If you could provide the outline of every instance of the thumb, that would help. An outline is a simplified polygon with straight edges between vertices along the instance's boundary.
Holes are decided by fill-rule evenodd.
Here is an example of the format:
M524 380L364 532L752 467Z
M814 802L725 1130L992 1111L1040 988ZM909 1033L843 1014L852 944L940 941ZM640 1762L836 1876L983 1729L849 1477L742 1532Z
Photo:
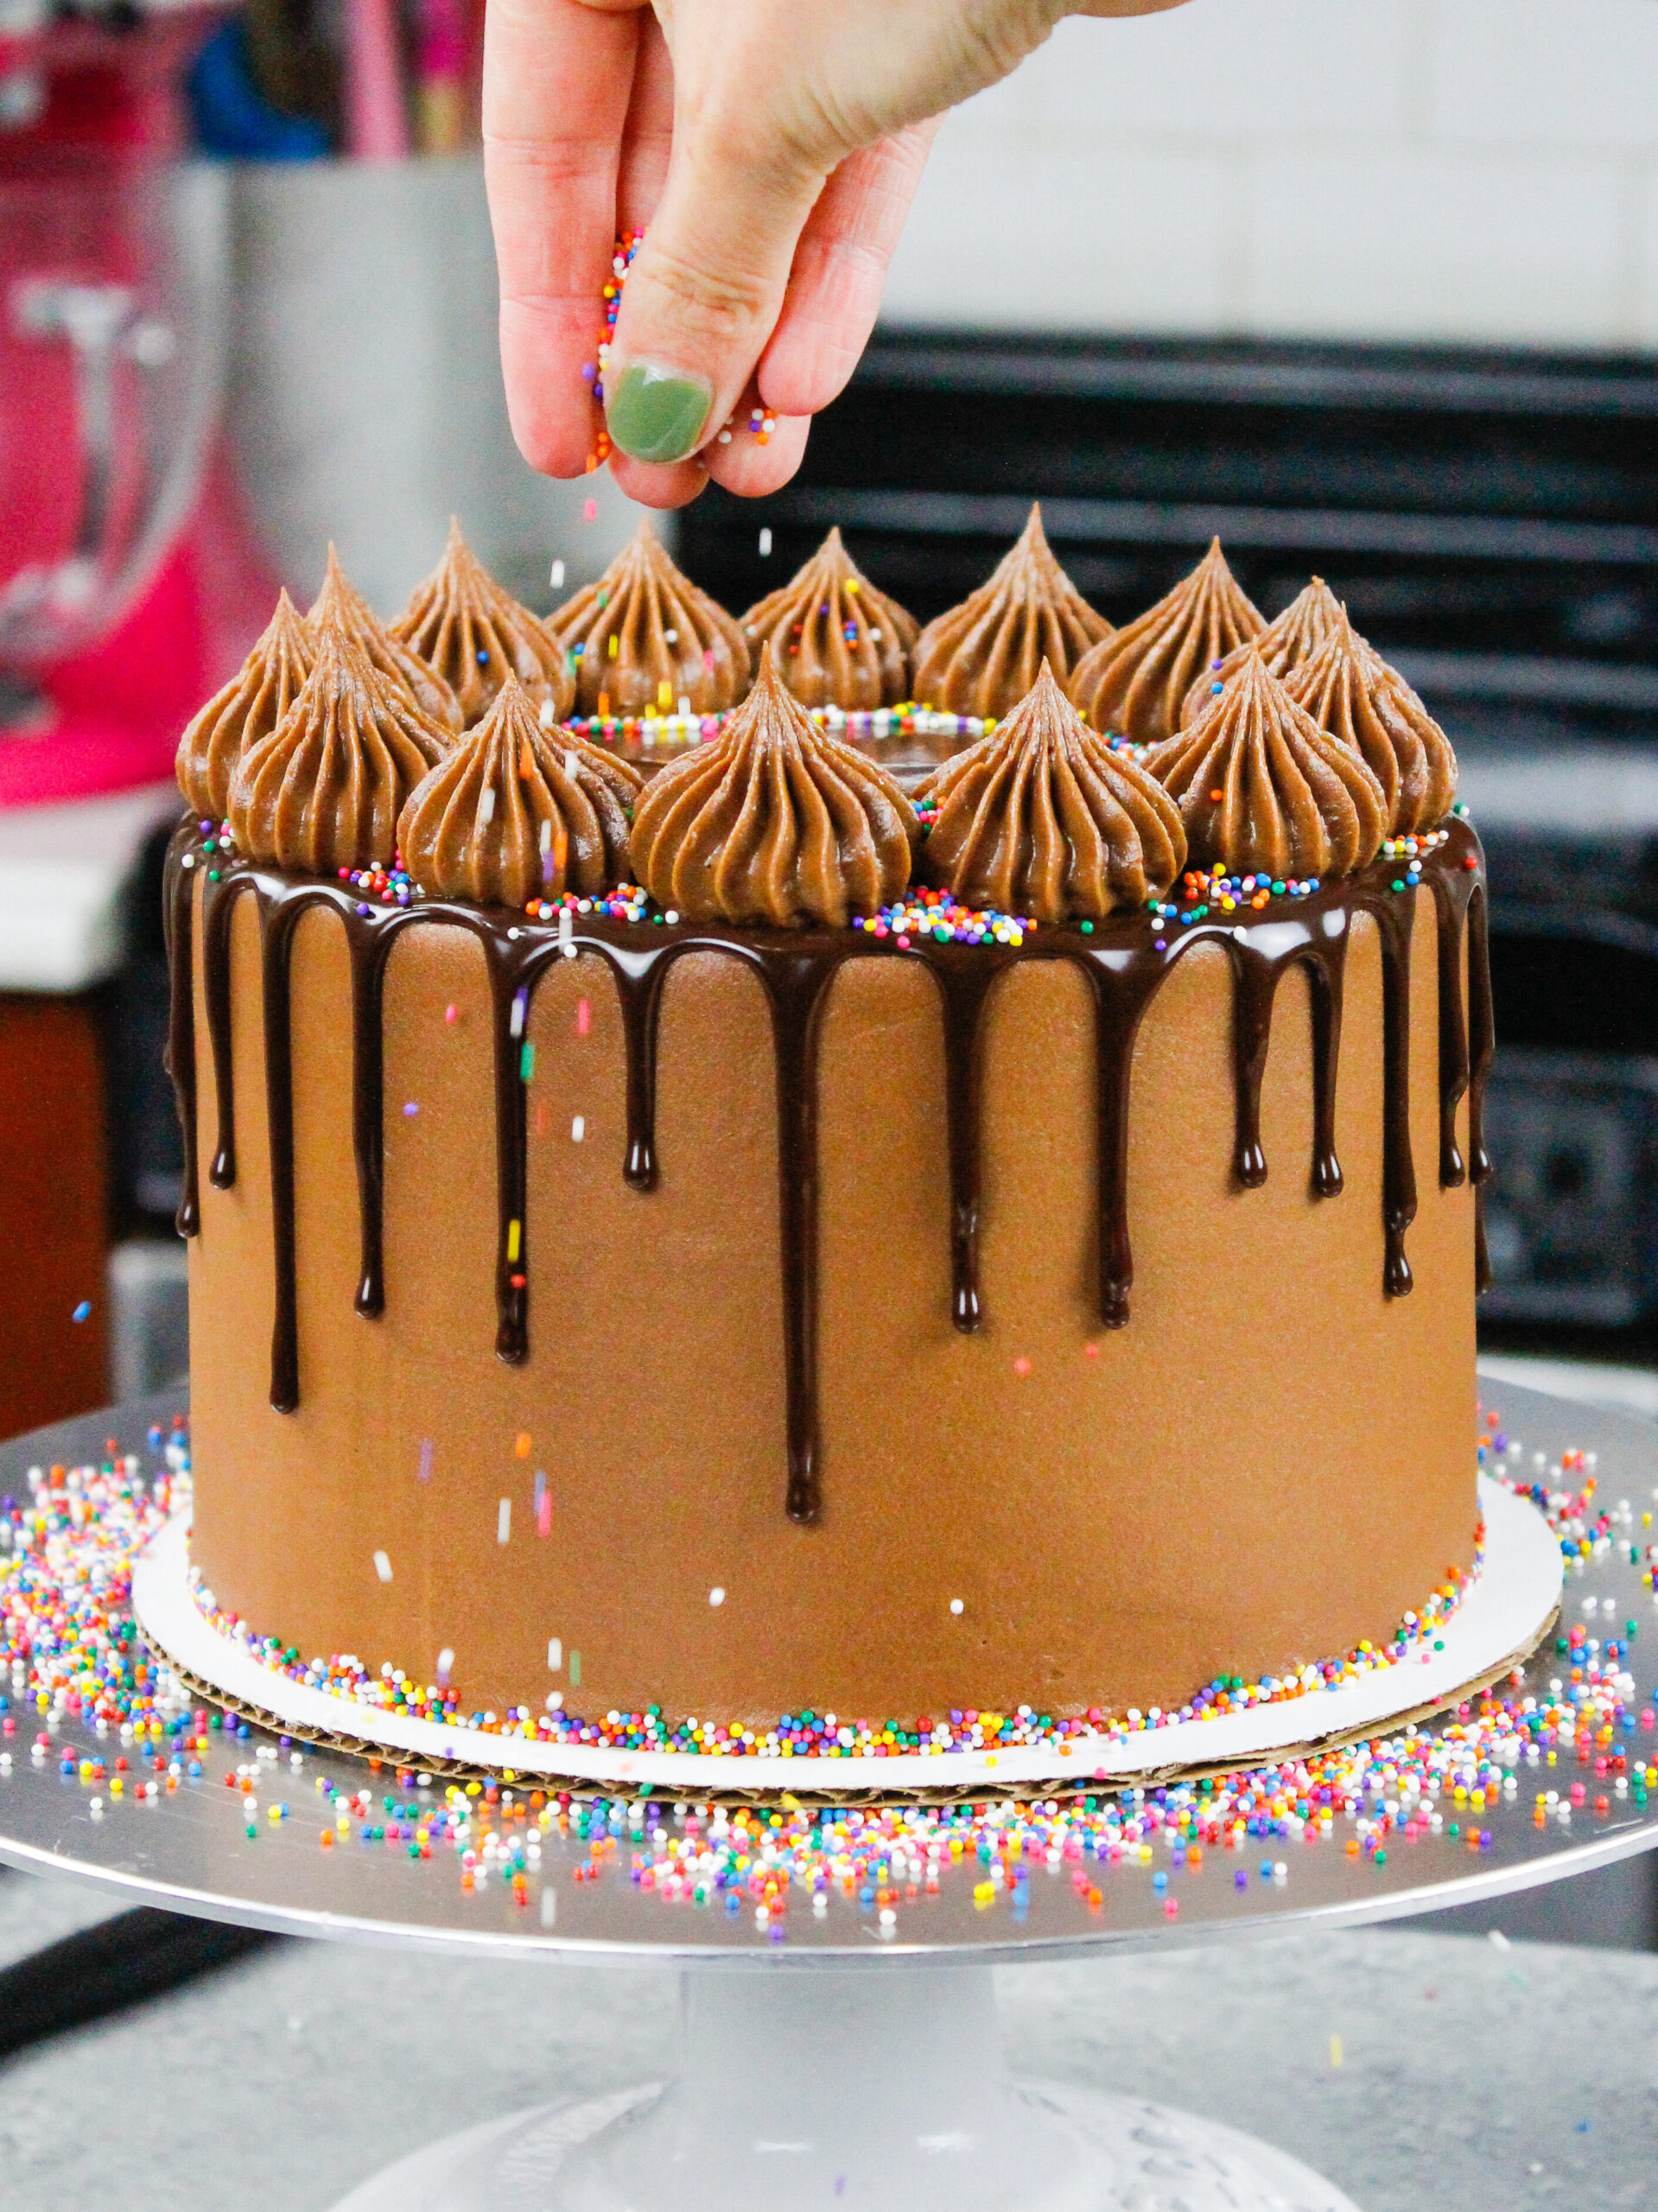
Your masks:
M606 367L605 404L610 439L621 452L651 464L677 462L695 453L724 423L738 403L781 313L797 243L828 175L758 128L752 111L735 130L706 108L702 116L677 114L667 177L644 241L628 272Z

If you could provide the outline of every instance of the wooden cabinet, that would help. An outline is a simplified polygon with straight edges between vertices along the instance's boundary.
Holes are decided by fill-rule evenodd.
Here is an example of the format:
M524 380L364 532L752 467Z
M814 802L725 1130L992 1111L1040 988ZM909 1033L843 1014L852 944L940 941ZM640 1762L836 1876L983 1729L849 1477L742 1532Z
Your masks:
M0 994L0 1436L102 1405L108 1401L107 1261L110 1211L105 1073L96 1002L88 998ZM91 1307L84 1321L73 1318L84 1302Z

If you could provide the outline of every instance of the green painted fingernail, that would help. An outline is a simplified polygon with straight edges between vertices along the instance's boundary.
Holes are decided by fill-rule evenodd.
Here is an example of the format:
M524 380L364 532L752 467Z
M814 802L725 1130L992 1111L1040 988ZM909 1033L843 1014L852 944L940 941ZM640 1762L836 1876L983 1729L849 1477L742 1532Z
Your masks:
M629 364L606 400L607 422L613 442L626 454L645 461L658 463L679 461L696 450L711 407L714 391L708 379L645 363Z

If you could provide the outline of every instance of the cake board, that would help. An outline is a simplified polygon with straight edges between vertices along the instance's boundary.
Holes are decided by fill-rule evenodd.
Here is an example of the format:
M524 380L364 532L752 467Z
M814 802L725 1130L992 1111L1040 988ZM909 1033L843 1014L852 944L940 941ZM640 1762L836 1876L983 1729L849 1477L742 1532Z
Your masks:
M25 1868L80 1875L139 1901L294 1933L524 1958L656 1956L683 1969L681 2070L671 2083L495 2121L415 2155L345 2199L340 2212L467 2212L470 2206L612 2209L661 2196L698 2209L754 2182L806 2205L1074 2208L1346 2208L1348 2199L1292 2160L1205 2121L1091 2092L1014 2082L997 2041L990 1967L1321 1924L1333 1927L1427 1911L1575 1873L1658 1844L1658 1814L1594 1777L1582 1804L1568 1803L1577 1763L1519 1770L1520 1787L1489 1814L1483 1840L1426 1833L1380 1853L1271 1840L1189 1866L1101 1864L1096 1906L1058 1870L1039 1865L1019 1896L979 1901L981 1866L948 1867L937 1892L884 1911L835 1896L823 1913L790 1911L786 1928L587 1874L589 1844L550 1834L525 1902L500 1881L462 1892L451 1873L394 1849L319 1849L315 1827L302 1816L318 1764L346 1782L389 1779L339 1750L320 1762L257 1737L214 1738L199 1779L162 1795L93 1805L76 1762L115 1748L76 1717L49 1717L50 1755L16 1752L0 1779L0 1857ZM1646 1507L1658 1466L1652 1434L1639 1425L1505 1385L1496 1395L1510 1429L1552 1458L1572 1447L1598 1451L1602 1497ZM1630 1547L1604 1547L1570 1572L1562 1623L1655 1618ZM30 1459L94 1455L112 1430L124 1443L174 1402L168 1400L43 1432L0 1452L0 1489ZM262 1774L282 1775L295 1815L252 1838L223 1773L257 1755ZM1515 1697L1569 1670L1550 1639L1520 1668ZM1558 1783L1561 1806L1534 1816L1532 1781ZM1635 1747L1652 1752L1638 1696L1628 1714Z

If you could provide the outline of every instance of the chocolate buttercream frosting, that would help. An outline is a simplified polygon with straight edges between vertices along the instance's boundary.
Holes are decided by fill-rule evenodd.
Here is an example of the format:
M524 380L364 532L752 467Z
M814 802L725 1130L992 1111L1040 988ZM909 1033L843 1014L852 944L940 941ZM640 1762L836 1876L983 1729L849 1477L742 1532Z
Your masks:
M457 519L452 518L444 554L432 574L416 588L403 613L391 626L391 636L417 656L458 698L467 727L480 721L498 696L509 673L526 690L538 711L550 703L554 719L562 719L575 702L575 683L566 666L566 655L548 628L492 577L466 543Z
M718 736L664 768L645 788L635 812L630 850L636 879L660 906L691 921L785 926L816 922L844 926L854 913L868 915L899 895L909 882L919 826L909 801L893 778L862 754L817 728L783 683L767 643L751 694Z
M833 705L852 713L898 703L910 697L910 652L918 629L912 615L869 582L846 551L838 528L832 528L816 555L782 588L750 607L741 623L752 652L770 643L778 676L793 695L809 708Z
M1086 725L1064 694L1045 659L1033 688L997 728L937 771L918 796L936 802L937 813L920 859L928 880L947 886L965 904L1057 924L1070 918L1100 919L1119 907L1141 906L1166 891L1185 862L1186 839L1178 807L1156 779Z
M398 813L407 795L448 749L452 737L378 673L362 648L340 629L326 626L316 637L314 664L303 687L272 731L245 752L231 783L227 817L235 845L255 861L321 874L392 860Z
M1283 680L1317 651L1341 616L1341 603L1321 578L1314 576L1290 604L1255 637L1239 645L1197 677L1185 694L1179 717L1183 727L1195 721L1244 662L1252 648L1258 651L1268 672Z
M588 897L613 887L625 874L631 812L642 781L632 767L573 732L543 726L531 696L510 670L492 708L408 798L398 823L398 842L410 875L425 893L487 905L524 906L533 899L559 899L567 889Z
M1382 785L1358 753L1323 729L1254 654L1198 721L1149 751L1144 764L1173 797L1179 810L1193 863L1277 879L1348 875L1374 857L1387 828L1387 805Z
M753 661L742 630L734 618L677 569L645 521L641 521L634 538L596 582L580 590L549 619L548 626L564 652L573 655L577 710L589 715L605 710L620 717L676 710L682 697L697 715L719 714L735 705L747 691Z
M914 644L912 690L918 702L941 711L988 720L1009 714L1033 686L1045 659L1063 684L1084 654L1113 634L1111 625L1081 598L1049 548L1041 524L1039 505L1033 503L1025 530L984 585L926 626Z
M1327 732L1357 752L1375 773L1385 793L1389 832L1403 836L1435 826L1449 810L1455 795L1458 767L1451 741L1410 685L1353 629L1344 608L1337 607L1337 621L1317 652L1292 672L1285 684L1289 696Z
M183 733L176 754L175 774L185 800L197 816L220 821L226 815L232 775L245 749L273 730L302 687L315 658L315 640L283 589L270 622L235 676L198 711Z
M1265 620L1234 581L1217 538L1196 569L1153 607L1090 651L1073 672L1068 689L1073 702L1098 730L1121 734L1140 745L1159 743L1178 729L1183 701L1194 681L1241 644L1261 634Z
M406 693L422 715L455 734L465 726L461 703L448 683L384 626L340 569L334 544L329 543L324 582L305 620L314 633L331 626L340 630L363 651L383 679Z

